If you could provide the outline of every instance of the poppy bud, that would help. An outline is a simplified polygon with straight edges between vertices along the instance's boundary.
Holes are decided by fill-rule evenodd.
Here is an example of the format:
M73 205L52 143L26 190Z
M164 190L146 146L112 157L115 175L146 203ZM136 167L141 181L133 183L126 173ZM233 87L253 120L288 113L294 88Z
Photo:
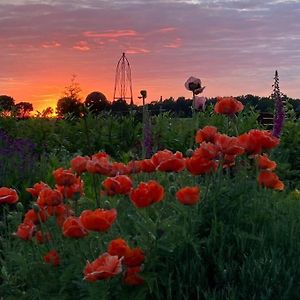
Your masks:
M189 157L191 157L193 155L194 151L192 149L188 149L186 152L186 156Z
M32 207L35 213L38 213L40 209L38 205L36 204L35 203Z
M16 206L17 210L20 212L22 212L24 209L24 207L22 203L20 202L18 202Z
M170 182L174 182L176 178L174 173L169 173L168 178Z
M175 186L170 186L169 191L171 195L175 195L177 190Z
M11 213L7 215L6 219L9 221L13 220L14 217Z

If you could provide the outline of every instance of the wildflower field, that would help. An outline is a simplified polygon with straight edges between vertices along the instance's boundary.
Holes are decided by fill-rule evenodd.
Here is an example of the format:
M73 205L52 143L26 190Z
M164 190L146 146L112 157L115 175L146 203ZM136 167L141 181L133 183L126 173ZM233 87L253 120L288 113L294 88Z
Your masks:
M287 111L284 127L275 126L276 132L267 130L257 122L258 114L232 97L220 98L214 106L210 106L203 112L193 112L193 117L188 119L173 118L167 113L149 118L147 131L133 114L123 117L87 115L79 120L30 119L21 121L5 118L0 119L1 128L0 155L1 159L0 182L1 246L0 299L207 299L300 299L300 289L300 157L300 124L291 111Z

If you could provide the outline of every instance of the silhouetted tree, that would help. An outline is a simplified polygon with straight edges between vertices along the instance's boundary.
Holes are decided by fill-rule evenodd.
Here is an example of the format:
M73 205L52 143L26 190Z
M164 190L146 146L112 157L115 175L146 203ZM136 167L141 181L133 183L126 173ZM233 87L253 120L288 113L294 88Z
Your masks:
M112 112L123 115L128 113L129 111L129 106L126 101L122 99L119 99L115 101L114 100L111 106L111 108Z
M12 97L5 95L0 95L0 113L2 113L4 115L10 115L14 107L15 103L14 99Z
M33 110L33 106L32 103L26 102L21 102L15 105L17 116L17 117L22 119L27 118L30 116L30 112L34 111Z
M57 101L56 114L60 117L62 117L68 114L71 114L76 117L79 117L81 113L81 109L82 103L77 100L73 98L68 97L64 97L60 99Z
M49 118L52 114L53 116L54 111L52 107L48 107L42 111L41 116L43 118Z
M84 103L88 109L89 108L94 114L99 114L101 111L108 110L110 107L111 106L105 95L103 93L97 91L90 93L86 98L86 99Z
M76 82L76 75L72 75L70 85L66 86L64 92L64 97L60 98L57 103L56 112L56 114L60 117L62 117L68 114L71 114L76 117L80 117L82 109L81 97L80 96L81 89L79 85L80 84Z
M81 97L80 96L81 90L80 86L78 82L76 82L76 75L73 74L71 78L70 84L69 85L65 87L64 94L65 97L78 100L79 101L81 101Z

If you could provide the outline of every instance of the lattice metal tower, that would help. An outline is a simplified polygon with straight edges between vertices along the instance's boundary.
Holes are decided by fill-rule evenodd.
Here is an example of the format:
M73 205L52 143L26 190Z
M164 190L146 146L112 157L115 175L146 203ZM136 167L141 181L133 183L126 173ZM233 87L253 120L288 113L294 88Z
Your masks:
M125 100L130 100L130 105L133 105L132 85L131 74L131 69L130 64L124 53L123 53L117 64L115 78L114 96L114 100L118 100L121 99L127 101Z

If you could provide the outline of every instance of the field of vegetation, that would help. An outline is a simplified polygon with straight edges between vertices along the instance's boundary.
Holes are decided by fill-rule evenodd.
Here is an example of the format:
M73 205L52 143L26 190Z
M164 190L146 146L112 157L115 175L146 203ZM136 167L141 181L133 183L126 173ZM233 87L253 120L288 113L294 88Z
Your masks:
M233 98L220 98L201 112L193 112L192 118L181 118L168 112L150 116L145 109L142 123L139 114L132 112L123 116L106 113L96 115L88 113L82 118L53 119L35 118L20 120L10 117L0 117L0 188L1 240L0 299L10 300L17 299L209 299L298 299L300 291L300 171L300 123L292 109L286 108L284 125L279 134L267 130L259 122L259 113L249 105L245 105Z

